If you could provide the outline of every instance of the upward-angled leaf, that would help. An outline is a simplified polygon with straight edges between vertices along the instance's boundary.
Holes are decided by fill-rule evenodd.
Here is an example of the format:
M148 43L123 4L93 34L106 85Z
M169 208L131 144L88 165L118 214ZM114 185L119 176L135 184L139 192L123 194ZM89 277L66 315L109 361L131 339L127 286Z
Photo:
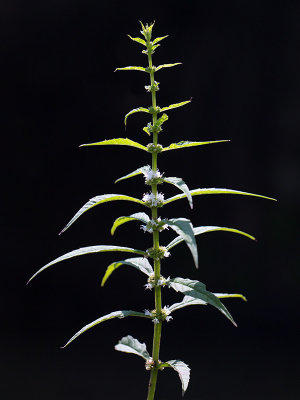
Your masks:
M101 284L101 286L105 286L104 285L112 273L122 265L126 265L131 266L135 268L148 276L149 276L154 273L153 269L151 265L148 260L144 257L135 257L137 258L132 258L120 261L115 262L109 265L103 277Z
M139 143L127 138L117 138L115 139L106 140L102 141L93 143L86 144L82 144L80 147L88 146L92 146L111 145L121 145L133 147L147 151L147 147L144 146Z
M130 173L124 176L123 176L115 181L115 183L119 182L119 181L127 179L138 175L141 174L148 169L150 169L150 167L148 166L145 166L141 167Z
M115 318L119 318L121 319L130 316L144 317L149 318L143 313L133 311L129 310L125 310L121 311L116 311L101 317L98 319L86 325L73 336L71 338L62 348L64 348L67 346L79 336L83 333L102 322Z
M180 65L183 63L179 62L177 63L167 64L163 64L156 67L155 66L155 71L159 71L160 69L173 67L174 66Z
M177 143L173 143L166 147L164 147L162 151L166 151L184 148L187 147L199 146L202 145L211 144L224 142L228 142L231 140L218 140L216 141L212 141L198 142L182 141Z
M175 186L182 191L186 195L190 205L191 209L193 208L193 202L192 197L190 193L190 191L188 187L182 179L177 177L164 177L166 178L162 178L162 181L173 185Z
M183 106L191 102L191 100L187 100L189 101L179 102L181 103L176 103L166 107L161 108L160 112L162 112L176 108Z
M142 112L149 113L149 110L148 109L143 107L139 107L139 108L134 109L130 111L130 112L125 115L124 123L126 127L127 119L128 117L133 114L138 112Z
M123 70L123 71L127 70L131 70L138 71L146 72L146 68L138 66L128 66L126 67L116 68L115 71L119 71Z
M131 35L127 35L130 39L141 44L145 46L147 46L146 41L138 37L134 37L136 38L129 36Z
M112 201L121 200L134 202L145 205L143 201L126 195L114 194L104 194L106 195L102 195L91 198L74 216L69 222L63 229L60 233L61 234L67 230L82 214L94 207L100 204Z
M144 251L126 247L106 245L98 245L96 246L90 246L82 248L77 249L67 253L57 258L44 266L40 269L29 279L28 283L40 273L51 266L57 263L77 256L95 253L104 252L118 251L123 252L127 252L139 254L145 256L146 254Z
M200 299L189 296L184 296L183 300L181 302L177 303L175 303L168 308L170 313L171 313L185 307L193 305L207 305L207 302L204 301Z
M130 335L127 336L122 338L119 342L115 347L115 350L123 352L135 354L141 357L147 361L150 357L150 356L146 348L146 347L145 343L141 343Z
M129 216L124 216L120 217L115 220L111 229L111 234L113 235L116 229L121 225L127 222L134 221L139 221L145 224L147 224L150 220L149 216L146 214L142 212L138 213L136 213Z
M179 360L170 360L162 364L163 367L170 367L175 370L178 374L182 384L182 394L183 396L188 386L190 377L190 369L187 364Z
M202 300L207 303L215 307L220 311L236 326L236 324L233 319L231 315L227 309L219 299L219 298L212 293L206 290L206 285L198 281L194 280L186 279L178 277L179 278L174 278L169 281L169 287L172 287L175 291L183 293L188 296L196 298Z
M155 38L152 43L155 45L155 44L164 39L168 37L170 35L165 35L167 36L159 37Z
M183 218L178 218L176 219L171 219L167 221L167 224L185 241L191 252L196 266L197 269L198 267L198 257L197 246L194 233L192 224L190 220Z
M202 226L194 228L193 227L194 234L195 236L201 234L209 232L218 231L226 231L231 232L245 236L251 239L252 240L256 240L254 237L242 231L236 229L224 227L214 226ZM182 237L179 236L169 243L166 247L168 250L175 246L183 241Z

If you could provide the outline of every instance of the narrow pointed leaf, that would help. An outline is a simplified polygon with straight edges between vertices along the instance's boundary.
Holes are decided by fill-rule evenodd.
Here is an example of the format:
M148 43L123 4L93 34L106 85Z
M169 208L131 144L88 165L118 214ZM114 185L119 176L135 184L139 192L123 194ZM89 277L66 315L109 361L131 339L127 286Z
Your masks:
M183 106L191 102L191 100L187 100L189 101L179 102L181 103L176 103L166 107L161 108L160 112L162 112L176 108Z
M147 46L146 42L144 42L146 41L138 37L132 37L129 35L127 35L130 39L141 44L145 46Z
M128 66L126 67L116 68L115 71L125 71L130 70L139 71L146 72L146 69L144 67L136 66Z
M177 63L167 64L163 64L156 67L155 66L155 71L159 71L160 69L173 67L174 66L180 65L183 63L179 62Z
M191 191L190 192L192 196L198 195L217 194L228 194L245 195L263 198L276 201L276 199L275 199L261 195L246 192L229 189L209 188L204 188L202 189L195 189ZM167 204L176 200L186 197L186 195L185 194L181 194L172 197L166 200L165 200L164 204Z
M193 227L194 235L196 236L204 233L216 231L224 231L231 232L242 235L251 239L255 241L255 237L252 236L248 234L247 233L236 229L224 227L214 226L202 226L194 228ZM183 239L179 236L169 243L166 247L168 250L175 246L183 241Z
M182 179L177 177L165 177L167 178L163 178L162 181L173 185L175 186L183 192L186 196L189 202L191 209L193 208L193 202L192 197L190 193L190 191L188 187Z
M168 366L175 370L178 374L181 381L182 387L182 395L184 395L184 394L187 389L189 383L190 375L190 369L187 364L179 360L170 360L163 364L164 366Z
M149 110L148 109L143 107L139 107L139 108L134 109L130 111L130 112L125 115L125 118L124 121L126 127L127 119L128 117L133 114L138 112L142 112L149 113Z
M220 311L236 326L237 326L228 310L219 299L219 298L212 293L206 290L206 285L198 281L194 280L186 279L178 277L179 278L174 278L169 281L169 287L172 287L175 291L183 293L188 296L190 296L202 300L207 303L215 307Z
M127 336L122 338L115 347L115 350L123 352L135 354L141 357L147 361L150 357L150 355L147 350L146 347L145 343L141 343L130 335Z
M219 298L240 298L246 302L247 301L246 297L241 294L235 294L219 293L214 293L215 296Z
M152 43L155 45L155 44L164 39L168 37L170 35L166 35L166 36L155 38Z
M145 224L147 224L150 220L149 216L146 214L142 212L138 213L136 213L129 216L124 216L120 217L115 220L111 229L111 234L113 235L116 229L121 225L127 222L134 221L139 221Z
M190 220L183 218L178 218L176 219L171 219L167 221L167 223L170 227L172 229L185 241L191 252L197 269L198 267L198 257L197 246L194 233L192 224Z
M98 142L86 144L83 144L79 147L92 146L111 145L121 145L133 147L147 151L147 147L144 146L139 143L127 138L116 138L114 139L106 140Z
M189 147L205 145L210 144L226 142L228 142L231 140L218 140L216 141L212 141L198 142L182 141L177 143L173 143L166 147L164 147L162 151L166 151L184 148Z
M150 167L148 166L145 166L141 167L130 173L124 176L123 176L115 181L115 183L119 182L119 181L127 179L138 175L141 174L148 169L150 169Z
M62 348L64 348L67 346L79 336L83 333L97 325L105 321L115 318L119 318L121 319L130 316L134 316L147 318L144 313L137 312L129 310L125 310L121 311L116 311L101 317L90 323L85 326L80 330L73 336L71 338Z
M114 271L120 267L120 266L125 265L131 266L135 268L148 276L149 276L154 273L153 269L151 265L148 260L144 257L135 257L137 258L132 258L120 261L115 262L109 265L103 277L101 284L103 287L107 280Z
M51 266L62 261L75 257L88 254L103 252L109 252L114 251L127 252L139 254L143 256L147 254L144 251L126 247L106 245L98 245L96 246L90 246L77 249L67 253L55 259L41 268L29 279L28 283L40 273Z
M113 201L121 200L134 202L137 203L144 205L143 201L126 195L116 194L104 194L106 195L102 195L94 197L87 202L74 216L63 229L60 233L61 234L67 230L82 214L94 207L100 204L108 202Z
M175 303L169 307L169 309L170 313L171 313L185 307L193 305L207 305L207 302L203 301L204 300L199 299L189 296L184 296L183 300L181 302L177 303Z

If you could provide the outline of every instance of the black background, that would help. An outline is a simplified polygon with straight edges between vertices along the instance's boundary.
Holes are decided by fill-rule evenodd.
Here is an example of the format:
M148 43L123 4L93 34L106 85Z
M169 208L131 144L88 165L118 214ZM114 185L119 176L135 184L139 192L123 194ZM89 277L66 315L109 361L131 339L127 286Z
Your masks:
M181 176L190 187L224 187L264 194L278 199L277 203L257 198L233 196L194 197L194 210L190 212L187 201L182 200L162 209L163 217L189 217L195 225L215 225L235 227L256 235L258 243L227 233L212 233L198 238L200 269L196 271L185 245L178 246L163 266L163 275L187 277L205 282L211 291L244 293L249 301L226 300L239 326L235 328L218 312L210 307L192 307L176 312L173 321L163 327L161 360L180 358L192 367L191 383L185 397L189 400L253 400L296 400L299 395L298 329L299 259L298 253L299 189L298 157L300 49L299 2L238 1L174 2L27 1L9 0L0 3L2 179L2 267L1 392L4 399L56 400L146 398L148 375L140 358L113 351L113 347L123 335L132 334L151 348L152 322L133 318L109 321L85 334L65 350L58 348L81 327L102 315L121 309L142 310L153 306L153 293L144 291L145 278L126 266L113 274L105 288L100 288L101 277L108 263L123 258L121 254L90 255L64 262L43 273L26 288L26 280L41 266L70 250L94 244L115 244L144 249L150 246L152 237L143 234L135 223L120 228L112 239L109 230L114 219L142 209L133 203L117 202L99 206L84 215L60 238L56 234L89 198L103 193L122 193L140 197L146 189L140 177L113 185L114 179L150 162L150 156L136 149L119 147L78 148L78 144L124 136L145 144L150 141L141 128L149 121L144 114L132 116L124 133L123 116L132 108L150 105L150 97L142 87L149 82L147 75L139 72L113 72L116 67L146 64L139 45L129 40L125 35L139 36L139 21L155 22L154 36L171 35L154 54L154 64L183 61L183 66L157 72L156 78L161 84L157 104L164 106L194 97L190 105L171 112L159 141L164 145L181 140L207 140L228 139L232 142L166 153L159 158L159 168L168 176ZM163 400L180 399L180 383L174 371L164 370L159 379L156 398ZM165 305L179 300L180 295L164 291ZM166 244L173 235L168 231L160 236ZM164 187L166 197L175 194L174 188Z

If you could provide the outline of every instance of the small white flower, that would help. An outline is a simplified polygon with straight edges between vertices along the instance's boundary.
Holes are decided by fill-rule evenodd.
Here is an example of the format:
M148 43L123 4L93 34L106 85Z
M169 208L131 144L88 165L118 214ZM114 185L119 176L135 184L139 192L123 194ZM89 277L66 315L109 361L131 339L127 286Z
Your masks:
M158 324L159 322L160 321L156 318L155 318L151 321L155 324Z
M170 252L166 250L164 253L164 257L169 257L170 256Z
M146 182L149 181L151 181L153 179L161 178L162 176L159 170L154 171L149 167L143 171L143 174L145 178Z
M152 290L153 286L151 283L148 283L143 286L145 286L145 290L149 290L147 289Z
M151 316L151 312L147 309L145 309L144 312L145 316Z
M172 316L167 316L166 319L167 322L171 321L173 318Z
M162 309L165 314L168 315L170 314L169 306L164 306L163 309Z
M149 206L156 207L160 205L164 202L164 196L162 193L158 193L156 197L155 196L153 193L145 193L143 196L142 201L143 201Z

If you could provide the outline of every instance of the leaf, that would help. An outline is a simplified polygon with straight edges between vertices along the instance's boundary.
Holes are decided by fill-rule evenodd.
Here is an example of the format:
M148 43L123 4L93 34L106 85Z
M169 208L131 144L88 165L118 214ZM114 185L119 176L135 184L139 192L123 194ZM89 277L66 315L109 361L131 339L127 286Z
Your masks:
M173 67L174 66L180 65L183 63L179 62L178 63L166 64L160 65L157 67L155 67L155 71L159 71L160 69Z
M203 301L204 300L199 299L189 296L184 296L183 300L181 302L177 303L175 303L169 307L169 309L170 313L171 313L178 310L179 309L192 305L207 305L207 302Z
M146 72L146 68L137 66L128 66L126 67L117 68L116 67L115 72L117 71L121 71L130 70L139 71Z
M145 205L143 201L126 195L114 194L106 194L104 195L100 195L92 198L83 206L80 209L68 223L63 229L60 233L61 234L67 230L82 214L94 207L100 204L112 201L121 200L134 202Z
M192 197L190 193L190 191L188 187L185 183L181 178L173 177L165 177L167 178L162 178L162 181L173 185L177 187L179 189L184 193L186 194L186 196L188 199L191 209L193 208L193 202Z
M147 350L146 347L145 343L141 343L130 335L127 336L122 338L115 347L115 350L123 352L135 354L141 357L147 361L150 357L150 355Z
M189 101L179 102L181 103L176 103L166 107L161 108L160 112L162 112L172 109L180 107L185 105L191 102L191 100L187 100Z
M144 251L138 250L131 248L118 246L104 245L98 245L94 246L90 246L77 249L67 253L55 259L41 268L31 277L27 283L27 284L35 277L40 273L51 266L57 263L77 256L95 253L104 252L117 251L134 253L139 254L145 256L146 254Z
M146 147L137 142L130 140L132 139L124 138L118 138L114 139L106 140L102 141L88 144L83 144L79 147L90 146L110 145L121 145L133 147L141 149L148 152L147 147Z
M64 348L67 346L79 336L96 325L105 321L115 318L119 318L121 319L130 316L144 317L149 318L143 313L133 311L129 310L124 310L122 311L116 311L101 317L98 319L90 323L85 326L74 335L71 338L62 348Z
M247 237L251 239L252 240L256 240L254 237L242 231L236 229L224 227L214 226L201 226L199 227L193 228L195 236L201 234L209 232L218 231L226 231L236 233ZM183 239L179 236L176 238L166 246L168 250L175 246L183 241Z
M172 287L175 291L183 293L186 295L202 300L207 303L215 307L220 311L236 326L237 326L228 310L219 299L219 298L212 293L206 290L206 285L198 281L178 277L170 280L169 283L169 287Z
M235 294L219 293L214 293L215 296L219 298L240 298L246 302L247 301L246 297L241 294Z
M168 366L175 370L178 374L181 381L182 387L182 394L183 396L188 386L190 377L190 369L187 364L179 360L170 360L165 363L164 362L162 366Z
M138 175L143 173L145 171L151 168L148 166L144 166L142 167L141 167L130 173L124 176L123 176L115 181L115 183L119 182L119 181L127 179Z
M104 275L101 284L102 288L103 287L107 280L114 271L122 265L128 265L134 267L148 276L149 276L154 273L153 269L151 265L148 260L144 257L135 257L137 258L132 258L120 261L115 262L109 265Z
M113 235L116 229L121 225L127 222L136 220L146 224L150 221L150 219L148 215L142 212L138 213L136 213L129 216L124 216L120 217L115 220L111 229L111 235Z
M129 36L131 35L127 35L130 39L141 44L145 46L147 46L146 41L138 37L134 37L136 38Z
M149 110L146 108L142 107L138 107L138 108L132 110L128 113L125 116L124 123L126 127L126 125L128 116L132 115L133 114L138 112L142 112L149 113Z
M197 195L218 194L232 194L245 195L259 197L267 199L276 201L276 199L256 194L245 192L229 189L208 188L204 188L202 189L195 189L191 191L190 192L192 196ZM167 204L176 200L186 197L186 195L185 194L181 194L172 197L166 200L165 200L164 204Z
M184 148L187 147L199 146L202 145L211 144L224 142L228 142L231 140L218 140L216 141L197 142L183 141L179 142L170 144L168 147L164 147L162 151L166 151Z
M164 39L168 37L170 35L166 35L166 36L155 38L152 43L155 45L155 44Z
M169 225L171 229L172 229L185 241L191 252L197 269L198 267L198 257L197 246L194 233L192 224L190 220L183 218L176 218L178 219L173 219L167 220L168 227Z

